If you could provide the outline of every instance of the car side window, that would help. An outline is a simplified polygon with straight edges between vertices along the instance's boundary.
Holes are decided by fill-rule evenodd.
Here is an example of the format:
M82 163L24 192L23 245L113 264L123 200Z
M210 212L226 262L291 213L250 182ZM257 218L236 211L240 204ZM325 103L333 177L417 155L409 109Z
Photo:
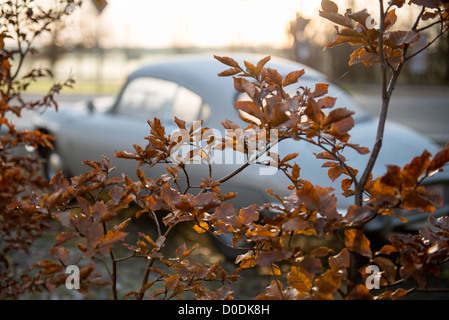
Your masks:
M156 117L160 119L164 119L171 108L178 88L178 84L165 80L147 77L133 79L126 87L117 106L117 112L120 114L141 117Z
M170 120L173 120L175 116L180 119L184 120L188 124L200 119L206 120L205 117L208 116L208 112L209 106L203 102L202 98L197 94L191 91L184 87L180 86L176 94L173 104Z

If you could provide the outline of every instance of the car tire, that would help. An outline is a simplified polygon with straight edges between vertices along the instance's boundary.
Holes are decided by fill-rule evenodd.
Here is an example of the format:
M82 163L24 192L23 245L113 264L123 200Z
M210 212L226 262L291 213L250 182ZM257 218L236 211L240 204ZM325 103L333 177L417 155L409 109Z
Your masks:
M47 148L40 150L40 155L44 160L43 173L45 178L50 182L58 173L62 171L63 175L66 179L70 178L71 176L64 163L63 157L60 154L56 148L52 149Z

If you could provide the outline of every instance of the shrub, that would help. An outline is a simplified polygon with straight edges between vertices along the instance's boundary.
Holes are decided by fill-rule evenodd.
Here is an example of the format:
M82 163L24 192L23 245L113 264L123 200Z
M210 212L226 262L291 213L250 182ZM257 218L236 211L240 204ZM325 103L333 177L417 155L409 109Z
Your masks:
M228 120L222 122L225 129L240 130L243 135L262 143L259 154L250 153L250 139L214 139L197 123L188 128L183 120L175 118L176 125L184 135L169 135L158 119L149 120L150 131L146 146L134 145L134 151L119 151L115 157L137 161L138 166L166 165L167 173L156 180L148 177L137 167L137 180L112 175L114 169L108 159L84 162L92 170L68 180L60 173L50 181L51 191L16 201L7 208L15 214L54 218L67 228L57 236L50 253L54 260L37 261L31 267L39 271L36 276L48 291L74 279L64 273L68 265L75 264L81 259L92 262L79 271L80 289L85 290L94 285L105 285L95 270L95 262L103 263L109 272L112 297L118 300L117 285L120 278L118 267L122 261L135 260L145 264L140 288L132 289L123 297L130 299L171 299L184 297L188 294L197 299L238 299L229 286L230 282L241 281L241 269L265 268L273 278L266 291L253 295L257 299L399 299L426 286L423 272L430 271L438 275L438 267L449 259L449 217L429 217L430 228L421 231L419 235L393 235L389 243L375 252L363 228L368 222L385 215L393 215L404 220L401 209L433 212L441 203L441 199L422 187L423 181L441 170L449 160L449 145L433 156L425 151L403 167L389 166L385 175L374 179L371 172L381 147L389 101L402 66L427 45L408 55L410 48L418 42L419 34L432 26L441 26L438 36L447 31L447 1L409 1L423 8L410 31L390 31L397 19L396 10L404 6L405 1L391 1L386 9L380 0L381 18L379 29L373 28L372 18L365 11L340 15L334 2L323 0L320 15L338 24L336 40L330 43L329 47L347 42L358 47L351 56L351 63L380 64L383 72L382 83L383 101L376 142L372 151L366 147L351 143L350 132L354 125L353 112L345 108L334 108L335 98L327 96L328 85L319 83L313 88L299 88L295 94L289 95L285 88L299 82L304 70L294 70L284 77L277 71L266 66L271 57L267 57L254 64L244 60L244 67L230 57L214 56L228 68L218 76L233 76L235 90L248 95L249 100L237 102L233 107L244 112L241 117L249 126L242 128ZM244 208L234 208L229 202L236 193L222 193L220 187L268 152L281 171L288 177L290 196L283 198L267 190L280 204L251 205ZM225 270L219 263L211 264L195 262L189 257L198 245L188 248L184 243L170 256L163 250L175 227L186 224L198 232L218 237L223 234L231 235L232 242L225 245L242 250L241 242L250 245L235 259L236 269L231 272ZM292 161L299 155L293 152L282 159L271 151L272 145L286 139L301 140L322 149L316 155L317 161L322 161L331 181L342 177L341 191L345 196L354 198L354 204L343 213L337 211L337 198L334 189L315 185L301 178L299 166ZM188 162L199 156L207 166L212 150L229 148L245 154L246 163L234 172L216 181L206 176L198 186L190 183ZM122 212L132 204L138 207L134 217L149 216L155 223L157 234L139 233L134 244L125 243L130 217L123 219ZM327 239L332 236L339 241L338 248L320 246L307 251L294 241L299 237ZM349 148L369 157L368 165L360 174L342 154ZM175 162L171 156L183 142L192 147L186 157ZM391 286L404 283L412 278L418 285L410 289L389 290ZM117 257L115 247L123 243L129 250L129 256ZM419 21L434 19L428 27L419 27ZM78 252L71 252L65 247L74 241ZM261 212L270 210L275 215L265 216ZM179 181L184 181L187 187L181 189ZM378 285L378 291L369 291ZM270 136L276 131L276 139Z

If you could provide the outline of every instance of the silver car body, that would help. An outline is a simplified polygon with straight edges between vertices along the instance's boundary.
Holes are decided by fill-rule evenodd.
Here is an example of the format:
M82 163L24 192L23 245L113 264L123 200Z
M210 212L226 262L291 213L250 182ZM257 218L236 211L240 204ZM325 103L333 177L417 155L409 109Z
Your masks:
M201 97L203 106L207 107L203 113L207 117L202 126L216 129L224 132L221 122L227 118L244 128L246 124L238 117L238 112L232 107L237 98L232 77L223 78L216 75L227 68L211 55L198 54L172 57L151 63L130 74L122 90L109 107L98 109L93 112L84 106L65 109L55 112L50 110L33 118L33 124L37 128L46 130L56 136L56 148L63 161L67 171L74 175L79 174L89 169L80 162L87 160L98 160L103 155L107 156L117 168L117 172L123 172L130 175L135 174L137 163L131 160L114 159L114 152L124 150L133 151L133 144L146 145L144 137L149 135L150 129L146 120L159 116L168 133L178 128L172 120L172 113L167 106L163 113L154 114L148 113L128 115L122 110L127 107L123 102L131 85L138 79L151 78L166 80L185 88ZM350 133L352 142L372 149L377 128L377 120L370 117L350 96L328 80L326 76L301 64L273 56L267 66L276 69L284 75L291 71L305 68L306 72L293 87L302 86L312 88L319 82L330 84L328 95L337 98L336 107L344 107L354 110L355 126ZM439 151L439 147L429 139L408 128L393 122L387 122L383 146L373 173L375 177L385 174L387 163L403 166L426 149L433 154ZM263 203L274 202L275 198L264 191L268 188L281 195L288 195L289 181L280 170L274 174L261 174L261 165L251 165L223 185L223 191L236 191L238 195L233 204L240 206L246 206L253 203ZM341 196L340 178L333 182L327 177L327 169L321 167L323 161L316 159L313 153L322 151L311 145L304 142L284 140L276 147L281 157L298 151L299 155L295 160L301 168L301 177L321 186L334 188L338 201L338 206L343 210L353 204L353 199ZM369 157L348 149L344 154L349 160L349 165L361 171L365 166ZM208 166L192 164L189 169L192 184L200 183L202 178L208 177ZM223 165L215 164L213 168L213 179L219 179L232 171L240 165ZM263 56L248 54L240 54L227 54L241 63L244 59L256 64ZM398 219L369 224L372 230L377 230L402 224ZM442 171L428 182L448 184L449 176ZM155 176L167 173L162 166L151 168L149 174ZM415 219L422 221L422 216Z

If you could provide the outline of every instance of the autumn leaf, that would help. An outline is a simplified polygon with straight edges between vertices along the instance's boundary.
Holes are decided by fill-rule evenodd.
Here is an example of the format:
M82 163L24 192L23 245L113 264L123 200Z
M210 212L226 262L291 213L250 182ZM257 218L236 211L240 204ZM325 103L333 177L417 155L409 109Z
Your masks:
M410 44L415 42L419 40L419 33L414 31L391 31L393 32L389 32L385 33L385 41L390 43L395 46L401 46L405 44Z
M255 266L256 265L255 258L252 252L250 251L247 252L247 253L237 256L235 263L240 265L241 268L251 268Z
M262 70L267 62L271 60L271 56L266 56L266 57L260 60L257 64L255 72L257 74L259 74Z
M233 59L229 57L223 57L215 55L214 54L214 58L226 65L227 65L234 68L239 68L239 64Z
M198 224L195 224L193 228L197 233L205 233L208 229L209 231L209 225L208 223L203 221Z
M347 248L343 248L341 252L338 254L334 256L329 257L328 260L330 268L334 271L338 271L341 268L349 268L350 266L350 254Z
M232 68L228 69L219 73L218 76L223 77L232 76L237 74L241 72L241 69L239 68Z
M32 269L43 269L45 275L49 275L63 270L63 268L61 265L61 264L54 262L50 260L45 260L47 261L37 262L33 263L30 267Z
M310 274L302 269L292 266L290 271L287 276L287 280L290 286L291 286L296 289L300 292L310 292L312 285L313 275Z
M357 285L357 286L353 288L346 298L346 300L373 300L373 296L365 285Z
M251 206L245 208L241 208L239 212L239 219L242 224L246 225L256 221L259 219L259 214L255 205L251 205Z
M372 254L370 246L370 242L368 238L364 234L361 230L353 228L354 229L348 229L344 231L345 237L345 245L348 250L355 252L363 256L370 258L372 257Z
M384 25L385 30L387 30L393 26L397 21L397 16L395 12L395 8L387 13L385 17L385 21Z
M237 109L247 113L255 117L264 122L265 122L265 116L261 109L252 101L239 101L235 103L234 107Z
M446 148L440 151L433 157L429 166L427 170L428 170L429 174L433 173L441 168L448 162L449 162L449 149L447 146Z
M316 284L314 288L312 299L320 299L332 300L334 299L332 294L340 288L343 277L342 274L335 272L331 270L327 270L325 273L318 277Z
M354 111L346 109L347 108L339 108L330 112L326 118L324 120L322 126L327 126L345 119L352 116L354 113Z
M322 0L321 2L321 6L324 11L338 12L338 8L337 4L332 1L328 0Z
M441 0L410 0L410 2L420 6L424 6L424 7L436 9L443 4Z
M319 11L319 15L324 18L329 20L335 23L343 26L348 28L352 28L352 24L351 26L349 19L342 15L338 13L338 6L333 2L329 0L322 0L321 3L322 10Z
M294 71L290 72L284 79L282 84L284 87L292 84L297 82L300 77L305 73L305 70L303 68L302 70Z
M323 96L327 94L328 92L329 84L321 83L316 83L315 88L315 89L311 94L312 97L314 98Z
M109 247L118 242L120 242L124 240L127 235L127 233L113 229L110 229L106 234L98 243L97 246L105 247Z
M78 236L78 234L74 232L61 232L56 238L56 240L53 246L58 246Z
M174 274L164 279L165 284L164 285L165 289L166 287L166 292L168 292L174 290L177 286L179 282L180 277L178 274Z

